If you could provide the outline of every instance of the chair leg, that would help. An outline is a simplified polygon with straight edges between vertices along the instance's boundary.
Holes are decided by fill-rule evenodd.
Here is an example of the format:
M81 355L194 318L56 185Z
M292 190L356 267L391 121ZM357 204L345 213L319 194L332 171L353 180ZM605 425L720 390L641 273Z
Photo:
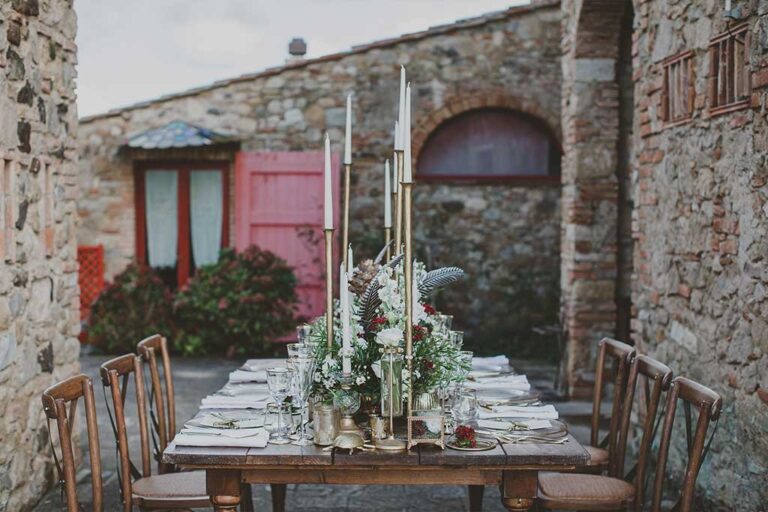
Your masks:
M470 512L482 512L482 507L484 492L484 486L480 485L468 485L469 493L469 508Z
M241 495L240 512L254 512L254 507L252 493L251 485L246 483L241 483Z
M286 484L271 484L272 508L273 512L285 512L286 490L287 487Z

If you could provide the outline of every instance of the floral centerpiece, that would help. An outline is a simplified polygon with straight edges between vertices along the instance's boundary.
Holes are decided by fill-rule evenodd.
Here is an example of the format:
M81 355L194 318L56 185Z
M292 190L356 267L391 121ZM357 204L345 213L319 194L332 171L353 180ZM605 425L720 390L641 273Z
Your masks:
M381 374L380 359L386 350L402 350L405 326L404 282L402 257L397 257L383 265L368 259L355 268L348 289L353 294L351 319L353 336L349 355L351 359L351 388L362 395L379 396ZM450 341L448 333L438 328L437 312L428 300L436 290L461 278L464 271L453 266L428 272L422 263L414 261L413 340L413 390L415 394L429 392L453 382L460 382L468 369L460 354L460 349ZM334 309L334 339L329 349L326 338L325 317L319 317L312 323L311 340L317 342L318 371L315 376L314 395L328 400L341 388L342 324L337 303ZM404 389L411 385L407 371L402 371Z

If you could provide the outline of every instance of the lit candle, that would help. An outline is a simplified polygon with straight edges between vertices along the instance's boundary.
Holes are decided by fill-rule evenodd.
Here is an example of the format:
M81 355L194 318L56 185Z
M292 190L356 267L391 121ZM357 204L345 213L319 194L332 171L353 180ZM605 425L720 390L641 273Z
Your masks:
M325 143L325 160L324 183L324 229L333 229L333 209L332 186L331 163L330 138L328 134L326 132Z
M410 84L408 84L406 89L405 102L404 122L402 134L403 144L403 183L412 183L411 154L411 93Z
M395 149L397 151L402 151L404 143L403 132L404 128L405 116L406 78L406 72L404 66L401 65L400 76L399 108L398 116L399 130L396 124Z
M351 93L347 95L346 110L346 122L345 145L344 159L343 162L346 165L350 165L352 162L351 151L351 121L352 99L352 95Z
M387 159L384 166L385 178L384 208L384 228L392 228L391 207L391 192L390 173L389 160Z

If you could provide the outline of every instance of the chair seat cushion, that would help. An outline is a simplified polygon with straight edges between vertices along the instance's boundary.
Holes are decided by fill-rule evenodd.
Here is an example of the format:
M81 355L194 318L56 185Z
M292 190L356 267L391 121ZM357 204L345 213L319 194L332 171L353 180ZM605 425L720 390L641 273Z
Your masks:
M150 476L133 481L132 488L134 499L145 506L158 506L164 503L171 503L177 506L198 507L210 507L210 500L206 492L205 471L191 471L190 472L170 473Z
M569 473L541 472L539 476L539 498L543 504L549 508L559 508L579 510L586 508L590 510L606 510L619 509L628 505L634 498L634 486L620 479L597 475Z
M590 457L589 466L600 466L607 465L609 461L609 454L607 450L589 445L584 445L585 450L587 451Z

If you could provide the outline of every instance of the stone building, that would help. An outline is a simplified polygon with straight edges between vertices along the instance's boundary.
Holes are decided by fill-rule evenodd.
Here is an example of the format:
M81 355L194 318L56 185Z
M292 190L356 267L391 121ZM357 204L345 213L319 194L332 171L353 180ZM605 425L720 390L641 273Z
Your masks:
M768 479L768 322L768 167L766 160L768 137L768 2L751 0L733 1L729 12L722 1L660 1L563 0L563 191L562 290L568 329L571 383L577 385L600 336L629 332L637 348L669 364L677 374L688 376L720 392L726 404L718 435L698 482L703 502L696 510L761 510L768 501L765 484ZM681 429L675 467L685 460L684 435Z
M517 300L516 309L532 306L515 294L518 280L550 297L550 316L556 318L559 262L560 60L560 10L556 2L545 1L354 48L348 51L315 59L293 58L281 66L80 120L81 187L79 245L103 245L108 279L134 260L152 259L149 231L161 229L147 220L147 195L161 169L179 173L178 185L166 171L159 179L167 178L179 199L168 207L186 204L184 174L200 181L199 170L224 174L214 186L228 189L224 196L213 193L217 218L213 239L233 246L252 242L275 251L295 266L308 291L305 299L320 298L306 313L322 312L322 281L310 281L321 272L317 259L320 249L310 243L300 247L296 234L307 222L315 226L310 242L323 240L319 229L321 193L319 175L312 182L305 176L300 186L286 177L259 182L263 194L254 200L246 198L248 174L285 169L311 158L315 169L322 170L322 135L328 130L336 151L343 145L346 94L354 91L353 160L350 238L358 257L375 255L383 245L383 162L391 157L393 124L396 119L399 65L404 64L413 87L413 141L420 183L415 196L418 253L431 265L460 265L468 271L468 280L443 300L473 338L490 343L507 337L509 301ZM183 282L200 258L187 250L194 225L182 220L171 229L179 244L169 250L170 281ZM283 236L277 237L272 216L287 203L299 205L314 203L314 217L283 228ZM488 153L460 163L440 160L441 150L458 144L468 129L479 138L472 143ZM513 144L530 149L511 153L527 156L528 160L502 160ZM536 304L530 309L545 321ZM248 211L252 201L266 201ZM298 241L286 247L286 239Z
M52 479L48 433L39 395L50 384L78 371L79 310L76 249L77 152L75 137L78 120L74 93L76 20L71 0L16 0L0 2L0 252L2 259L0 275L0 511L27 510L48 487Z

